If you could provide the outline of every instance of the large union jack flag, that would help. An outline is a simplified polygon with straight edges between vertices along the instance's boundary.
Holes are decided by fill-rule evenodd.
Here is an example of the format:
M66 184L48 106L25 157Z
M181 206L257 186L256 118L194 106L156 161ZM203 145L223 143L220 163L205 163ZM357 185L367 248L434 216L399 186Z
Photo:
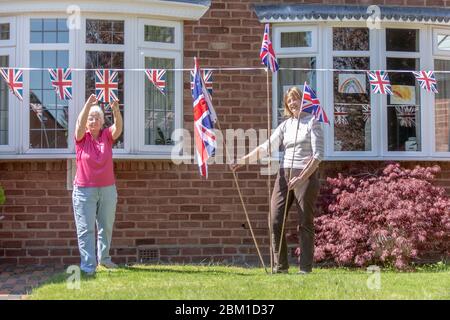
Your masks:
M371 91L376 94L386 94L393 95L393 94L389 78L387 72L381 70L378 70L374 71L367 71L367 72L371 86Z
M107 69L105 70L96 70L95 73L96 81L95 85L96 95L97 98L100 102L109 103L113 101L118 101L118 73Z
M329 124L329 120L323 108L321 107L319 99L318 99L316 94L312 88L308 86L305 81L303 91L303 105L301 110L304 112L310 113L314 115L316 119L320 122L323 122Z
M274 50L271 42L269 36L269 24L266 24L265 27L263 39L260 53L260 57L264 65L273 72L276 72L279 68Z
M202 69L203 78L205 86L211 97L213 93L213 70L205 69L203 71ZM194 88L194 71L192 71L190 72L191 76L191 92L193 96L194 94L193 92Z
M214 130L214 124L217 120L217 118L204 82L200 68L197 60L195 57L194 62L195 67L194 72L193 104L194 122L194 135L197 159L199 167L200 175L206 177L208 176L208 171L207 160L215 154L216 144L216 136Z
M425 91L431 92L438 93L437 86L437 82L435 78L434 73L433 71L421 71L417 72L413 72L413 73L418 81L421 88L427 90Z
M72 74L70 68L59 68L57 69L48 69L50 76L52 85L54 88L57 95L60 100L72 100Z
M162 69L146 69L145 72L150 82L152 82L157 89L164 95L165 95L166 91L166 70Z
M12 93L21 101L23 101L23 71L18 69L4 68L0 68L0 73L7 84Z

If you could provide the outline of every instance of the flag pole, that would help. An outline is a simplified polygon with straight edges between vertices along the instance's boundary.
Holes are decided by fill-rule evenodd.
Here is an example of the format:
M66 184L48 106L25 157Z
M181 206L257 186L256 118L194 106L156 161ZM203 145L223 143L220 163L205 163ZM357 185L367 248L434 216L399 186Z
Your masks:
M268 273L261 254L258 244L256 240L250 220L248 214L243 198L238 182L236 175L236 174L233 169L232 171L231 169L233 176L238 192L244 211L249 228L255 245L260 261L266 273ZM201 80L203 85L204 93L207 97L207 102L211 103L211 100L209 94L206 90L204 86L203 79L202 75ZM225 141L223 141L223 143L228 164L229 163L231 163ZM222 131L218 117L217 118L217 114L215 117L216 118L216 122L217 128L221 131ZM196 66L198 66L199 71L200 75L201 75L201 69L198 64L197 58L195 56L194 58L194 62Z
M290 191L288 186L287 189L287 193L284 212L283 216L283 220L281 232L280 237L280 242L277 255L277 263L279 263L281 249L284 237L284 233L285 225L287 214L289 199ZM292 175L292 169L294 161L295 154L295 150L298 134L299 126L300 120L299 122L301 112L303 107L304 97L304 93L306 84L305 80L302 95L302 99L301 101L299 113L297 119L297 126L295 138L294 143L294 147L291 165L291 167L289 171L289 175L288 184L291 179ZM307 165L308 167L309 163L309 161Z
M268 149L269 150L268 157L268 179L267 183L268 187L268 209L269 207L268 213L269 235L269 246L271 274L273 274L273 255L274 255L272 238L273 236L272 224L271 203L271 156L272 152L271 147L271 138L270 140L271 134L270 100L269 77L269 71L266 67L266 81L267 103L267 115Z
M245 205L240 187L237 178L236 174L234 170L231 170L233 175L234 180L240 199L250 231L259 257L261 263L264 268L265 272L268 273L267 269L263 260L258 244L254 234L250 219ZM227 160L228 163L231 163L228 150L225 142L223 139L223 143ZM217 119L216 123L219 130L220 131L222 131L219 120Z

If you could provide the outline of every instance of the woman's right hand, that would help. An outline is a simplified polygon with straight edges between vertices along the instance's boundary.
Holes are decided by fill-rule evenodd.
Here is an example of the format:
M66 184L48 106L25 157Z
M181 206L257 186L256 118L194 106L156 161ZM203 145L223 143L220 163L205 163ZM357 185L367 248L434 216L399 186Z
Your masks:
M98 104L98 102L97 98L95 94L91 94L86 102L86 106L87 105L90 107L94 105Z
M234 162L235 163L230 164L230 169L233 171L235 171L244 166L244 164L242 164Z

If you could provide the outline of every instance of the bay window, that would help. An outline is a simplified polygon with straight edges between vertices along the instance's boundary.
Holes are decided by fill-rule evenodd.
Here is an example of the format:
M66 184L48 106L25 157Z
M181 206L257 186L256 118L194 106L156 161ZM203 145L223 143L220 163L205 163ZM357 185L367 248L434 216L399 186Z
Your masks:
M361 159L417 159L433 157L437 159L450 156L450 73L439 73L439 71L450 71L450 30L442 27L436 29L431 25L420 25L412 23L382 23L380 29L369 29L364 22L310 22L304 24L285 26L278 21L273 24L273 41L281 69L273 78L276 91L273 107L274 126L282 120L283 95L289 86L295 85L300 87L305 80L316 89L320 100L330 120L330 126L324 125L326 150L325 155L326 159L356 160ZM366 70L387 70L394 95L372 94ZM434 94L421 88L412 72L404 71L435 70L439 93Z

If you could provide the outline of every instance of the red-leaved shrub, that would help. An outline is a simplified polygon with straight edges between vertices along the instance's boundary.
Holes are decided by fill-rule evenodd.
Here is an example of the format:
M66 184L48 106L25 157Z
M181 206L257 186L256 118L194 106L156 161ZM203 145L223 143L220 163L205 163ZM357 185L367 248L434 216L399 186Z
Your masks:
M389 164L380 173L345 177L339 173L338 178L329 178L321 197L324 214L315 219L316 234L315 261L332 261L343 266L366 266L370 264L386 265L391 264L400 269L408 269L413 260L419 259L430 252L439 252L448 257L449 252L450 218L450 200L442 187L434 186L431 182L440 171L440 167L436 166L424 168L419 166L411 170L401 168L399 164Z

